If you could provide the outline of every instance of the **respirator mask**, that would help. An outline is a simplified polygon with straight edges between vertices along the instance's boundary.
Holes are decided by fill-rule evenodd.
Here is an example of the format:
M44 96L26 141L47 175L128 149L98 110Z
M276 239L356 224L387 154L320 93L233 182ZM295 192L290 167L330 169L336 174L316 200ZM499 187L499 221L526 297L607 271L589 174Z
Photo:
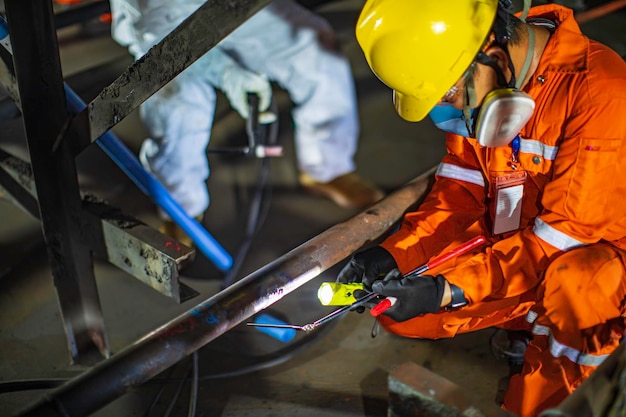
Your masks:
M430 118L439 129L455 134L476 139L481 146L488 147L501 147L509 145L529 120L534 111L535 105L534 100L527 94L519 89L529 69L534 48L534 30L528 25L529 46L525 61L519 77L516 82L515 72L509 55L509 67L513 75L507 83L502 70L494 59L481 51L477 54L476 62L489 66L496 71L499 88L493 90L486 95L480 107L476 106L476 99L472 75L465 75L465 94L464 107L461 111L446 103L435 106L429 114ZM501 44L502 48L508 53L506 46Z
M514 88L499 88L488 93L480 107L472 109L468 118L463 110L459 110L448 104L437 105L429 114L435 125L441 130L466 137L475 138L482 147L498 147L507 146L519 133L533 114L535 104L533 99L527 94Z

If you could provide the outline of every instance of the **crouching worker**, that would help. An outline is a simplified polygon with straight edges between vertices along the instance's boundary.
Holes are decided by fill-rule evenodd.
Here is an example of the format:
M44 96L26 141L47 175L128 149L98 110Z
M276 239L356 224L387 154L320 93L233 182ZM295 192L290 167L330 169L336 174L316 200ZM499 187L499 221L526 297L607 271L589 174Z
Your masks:
M619 344L623 335L626 294L626 205L620 203L626 196L626 62L616 52L582 34L570 9L550 4L531 8L513 16L510 3L500 0L367 0L357 23L356 36L372 71L393 91L393 102L399 115L413 123L428 117L446 133L447 152L438 167L435 183L418 209L405 215L399 229L378 245L355 254L337 277L340 282L362 281L367 289L398 300L378 319L385 330L405 337L439 339L489 327L527 331L533 335L524 355L522 371L512 377L502 407L520 416L537 416L545 409L555 407L581 384ZM389 272L397 269L404 274L477 235L487 236L487 244L415 279L390 278Z

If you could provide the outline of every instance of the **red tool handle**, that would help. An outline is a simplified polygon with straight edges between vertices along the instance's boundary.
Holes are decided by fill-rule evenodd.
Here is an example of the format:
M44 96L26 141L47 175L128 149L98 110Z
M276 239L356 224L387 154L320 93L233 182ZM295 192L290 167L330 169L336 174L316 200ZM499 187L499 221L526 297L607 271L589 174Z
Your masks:
M426 264L428 269L432 269L456 257L469 251L470 250L475 248L486 242L486 238L482 235L474 238L470 240L456 248L450 251L443 255L432 260Z
M421 274L426 271L440 265L453 258L462 254L466 253L470 250L475 248L486 242L486 238L481 235L470 240L465 243L441 256L436 258L417 269L406 276L415 276ZM395 297L387 297L372 308L370 310L370 314L375 317L377 317L383 313L392 306L396 301Z
M381 301L375 306L370 309L370 313L373 317L377 317L383 313L385 311L395 304L396 298L394 297L387 297Z

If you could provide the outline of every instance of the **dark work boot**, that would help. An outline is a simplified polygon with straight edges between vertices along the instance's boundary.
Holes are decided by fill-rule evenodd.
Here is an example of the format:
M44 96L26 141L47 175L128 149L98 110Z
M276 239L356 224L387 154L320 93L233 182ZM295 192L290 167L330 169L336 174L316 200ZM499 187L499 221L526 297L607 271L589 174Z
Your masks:
M492 352L496 358L506 360L509 366L509 374L499 380L495 401L498 405L502 405L505 394L508 388L510 378L514 375L521 373L524 361L524 355L527 347L532 336L530 332L524 331L511 331L498 328L490 338L490 345Z

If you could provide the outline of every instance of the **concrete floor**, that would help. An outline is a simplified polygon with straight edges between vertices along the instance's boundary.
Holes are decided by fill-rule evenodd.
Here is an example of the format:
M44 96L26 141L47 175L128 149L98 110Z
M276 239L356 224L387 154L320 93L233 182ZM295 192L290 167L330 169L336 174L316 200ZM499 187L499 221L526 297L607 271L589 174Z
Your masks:
M493 356L489 348L490 329L449 340L430 341L405 339L382 332L371 338L373 319L367 314L351 313L309 335L300 334L287 344L242 325L198 350L200 380L196 416L383 416L387 414L387 379L389 371L408 361L422 365L474 393L483 404L493 404L499 379L507 374L507 365ZM0 372L0 382L51 378L70 379L87 370L70 362L39 223L6 201L0 198ZM371 74L354 39L353 29L361 1L336 1L320 9L337 30L343 48L352 63L359 96L362 133L357 157L358 173L391 192L435 165L444 151L442 135L427 120L416 125L402 121L393 110L390 91ZM288 109L290 105L287 95L277 88L275 97L281 108L279 142L285 149L285 156L272 161L270 205L238 276L244 277L357 212L337 207L329 201L306 194L298 186ZM94 266L110 346L113 354L218 292L223 275L199 253L193 263L185 268L183 282L201 294L180 305L149 288L103 260L95 259ZM245 158L210 154L212 174L208 181L213 201L205 216L204 225L230 253L236 253L243 241L246 218L259 167L258 161ZM81 28L66 28L59 35L63 70L69 85L87 101L120 74L132 60L104 31L87 33ZM188 414L190 385L186 381L177 400L176 390L192 364L187 358L153 381L135 389L92 415L104 417L157 416L183 416ZM81 187L149 224L157 226L153 203L95 146L79 156ZM326 315L332 309L318 305L315 294L321 281L333 280L342 262L271 307L272 311L294 324L304 324ZM244 144L246 140L244 124L220 95L216 124L209 149ZM582 27L591 35L626 55L623 13L617 12ZM0 393L0 416L11 416L45 395L45 389ZM114 128L114 132L135 152L145 135L134 113ZM24 155L20 118L3 122L0 139L3 148Z

